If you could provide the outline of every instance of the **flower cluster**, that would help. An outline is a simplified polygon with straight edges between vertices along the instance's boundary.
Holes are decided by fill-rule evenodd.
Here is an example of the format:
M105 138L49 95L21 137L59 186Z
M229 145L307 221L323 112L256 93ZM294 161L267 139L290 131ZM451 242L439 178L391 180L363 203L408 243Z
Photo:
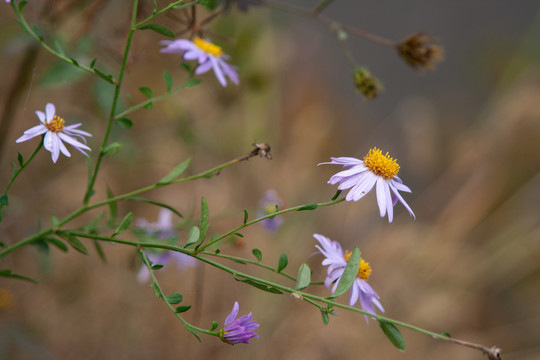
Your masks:
M331 164L342 165L346 170L337 173L331 177L328 183L333 184L339 183L338 189L341 190L351 189L346 197L346 201L358 201L376 186L376 190L377 200L380 211L380 216L383 217L388 213L388 221L392 223L393 217L393 208L398 200L405 206L411 216L415 217L412 210L398 191L411 192L409 188L403 184L402 180L396 176L400 168L396 161L387 154L383 155L381 150L373 147L369 152L362 160L351 157L345 157L331 158L331 162L320 163L319 165L326 164Z
M260 337L252 331L257 329L260 325L253 319L252 312L237 319L236 320L239 310L239 305L236 301L231 312L225 319L224 326L220 331L219 335L221 340L232 345L240 343L244 343L249 344L249 340L254 337L256 338Z
M238 84L239 80L236 68L225 61L230 59L229 55L224 54L222 49L208 40L202 39L197 37L192 41L184 39L172 40L162 40L161 44L167 46L159 51L163 53L177 53L182 54L184 60L197 60L198 66L194 73L198 75L208 72L212 68L221 85L226 88L227 82L225 77L228 77L233 83Z
M50 103L46 104L45 113L41 111L36 111L36 114L40 120L41 124L33 127L25 131L23 135L16 140L17 143L26 141L40 135L45 134L43 141L43 145L45 149L51 152L52 159L55 164L58 159L61 151L66 157L72 156L62 141L64 141L71 145L86 156L85 150L92 151L86 144L86 140L83 136L91 137L92 135L87 132L77 129L82 123L65 126L65 121L56 114L55 104ZM77 140L76 138L80 139L82 143Z
M331 293L335 292L344 272L351 254L347 252L344 253L341 246L337 241L333 241L323 235L317 234L313 235L320 245L315 246L325 257L321 264L328 267L327 272L327 276L324 282L326 289L332 286ZM367 281L372 270L368 263L361 259L357 276L351 288L349 300L349 305L354 306L358 300L362 309L367 312L373 314L375 313L375 306L384 313L384 309L379 301L379 296L371 287ZM368 321L368 317L365 315L366 321Z

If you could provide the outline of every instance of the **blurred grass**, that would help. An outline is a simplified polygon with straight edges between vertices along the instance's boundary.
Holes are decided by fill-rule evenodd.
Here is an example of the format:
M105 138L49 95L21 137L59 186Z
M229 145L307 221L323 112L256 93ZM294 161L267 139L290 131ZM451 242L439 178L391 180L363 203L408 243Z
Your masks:
M282 27L260 27L269 21L268 11L256 9L247 16L226 18L215 27L234 38L238 34L238 46L222 44L240 67L241 86L221 88L211 73L203 76L201 85L132 115L134 127L127 131L116 127L112 137L124 145L121 152L105 160L93 201L105 198L106 185L117 195L155 182L188 157L194 158L189 172L195 173L249 152L254 141L271 143L274 160L256 158L225 170L217 177L157 190L146 196L170 204L196 223L202 195L209 201L211 234L220 234L241 223L245 208L254 216L257 203L267 188L275 188L288 206L329 199L336 190L325 182L339 168L314 166L332 156L362 156L374 145L390 152L401 164L400 176L414 192L406 198L418 217L414 222L398 204L394 224L379 218L374 193L359 202L288 215L278 234L271 234L259 225L244 230L245 238L230 246L221 246L222 252L250 258L252 248L262 249L265 264L276 265L282 251L289 255L289 272L294 274L301 262L308 262L316 280L325 278L320 255L315 255L313 233L321 233L351 249L358 244L374 270L369 282L381 297L387 316L438 332L448 331L457 338L503 348L504 359L538 359L540 352L538 329L540 322L540 248L539 237L540 140L540 77L537 63L522 60L537 50L527 39L516 53L503 53L500 60L480 56L475 65L479 70L493 62L513 64L496 72L502 81L489 83L480 113L456 109L440 92L430 96L410 91L376 120L370 104L354 97L352 84L328 83L329 78L347 72L338 53L316 58L330 45L316 40L321 27L311 27L293 35ZM11 306L0 310L0 359L121 359L232 358L287 359L394 358L480 359L483 355L404 330L408 350L399 354L381 333L376 323L342 311L323 327L318 310L292 297L261 293L210 267L200 267L179 274L173 266L157 273L166 291L184 293L184 303L195 305L185 318L209 329L212 320L222 323L236 299L242 314L252 312L261 326L251 346L227 346L212 338L204 338L201 346L154 296L150 286L135 282L139 263L132 249L104 243L108 261L103 264L93 250L88 257L75 252L42 254L34 247L25 248L5 258L2 265L39 280L39 285L3 280L0 284L14 299ZM61 217L80 205L85 188L86 162L78 152L52 166L49 152L41 152L11 190L10 203L0 227L2 242L11 243L37 230L37 217L46 224L51 214ZM20 150L27 157L37 141L15 145L15 138L38 121L33 112L53 101L68 123L83 122L83 129L95 134L90 144L97 149L108 113L93 96L104 91L88 76L55 88L38 83L56 63L48 54L41 53L32 72L32 80L16 104L12 127L1 156L4 170ZM145 99L136 89L148 85L157 94L165 90L161 71L170 71L177 85L185 78L176 56L159 54L158 34L143 31L136 35L126 77L124 104ZM96 19L89 40L97 49L98 63L115 70L125 31L124 5L110 2ZM9 14L2 11L0 26L4 79L0 87L3 100L14 80L11 72L23 55L24 47ZM43 27L68 39L80 28L84 5ZM129 211L154 222L159 210L140 203L119 203L120 216ZM388 70L385 86L390 89L405 76L406 69ZM474 96L466 87L446 89L463 97ZM37 23L39 5L28 4L28 15ZM9 181L9 171L2 171L1 183ZM326 295L326 289L314 287L310 291ZM299 36L312 36L299 44ZM96 210L79 223L98 214ZM174 28L172 18L164 22Z

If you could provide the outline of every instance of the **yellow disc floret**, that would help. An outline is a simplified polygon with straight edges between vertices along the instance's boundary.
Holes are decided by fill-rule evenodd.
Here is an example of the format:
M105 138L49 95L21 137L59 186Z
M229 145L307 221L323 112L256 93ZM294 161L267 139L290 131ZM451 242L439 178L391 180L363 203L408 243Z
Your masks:
M203 39L196 37L193 41L194 44L199 48L205 52L217 57L222 55L223 53L222 49L218 46L210 42Z
M363 159L364 163L371 171L377 175L384 177L386 179L390 179L397 175L399 171L399 166L394 159L389 156L388 151L384 156L381 150L376 148L371 149L367 155Z
M370 267L369 263L361 259L357 276L363 280L367 281L372 271L371 267ZM353 253L349 251L345 251L345 255L344 256L346 261L348 262L352 254Z
M54 117L51 121L44 124L47 129L52 132L60 132L64 129L64 125L65 121L60 117L56 115L54 115Z

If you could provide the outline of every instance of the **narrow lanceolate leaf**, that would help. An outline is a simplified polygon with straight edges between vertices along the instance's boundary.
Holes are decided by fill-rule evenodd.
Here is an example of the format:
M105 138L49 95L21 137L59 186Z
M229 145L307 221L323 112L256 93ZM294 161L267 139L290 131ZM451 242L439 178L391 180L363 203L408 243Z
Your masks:
M183 218L183 215L177 211L177 210L170 206L169 205L154 201L147 199L143 197L128 197L127 200L144 202L164 208L168 209L169 210L181 218Z
M59 249L64 252L66 252L68 251L68 247L67 246L64 242L57 238L51 237L47 237L42 240L44 240L54 245Z
M76 250L86 255L88 255L88 251L81 241L73 235L71 234L67 234L67 236L65 236L66 241Z
M310 203L312 204L307 204L297 209L297 211L312 210L316 209L319 206L315 203Z
M7 194L4 194L0 196L0 205L7 206L9 203Z
M327 309L320 309L321 313L322 320L324 325L327 325L329 322L329 316L327 311L325 310Z
M0 270L0 277L9 277L13 278L28 281L36 284L39 282L38 281L22 275L12 273L12 270L8 269L4 269L6 270Z
M248 215L249 217L247 210L244 209L244 216L243 223L245 226L248 220Z
M296 284L295 289L297 290L301 290L305 288L310 284L311 278L311 271L309 267L306 263L303 263L300 267L298 272Z
M261 290L271 293L278 294L282 294L282 291L274 287L263 284L249 279L242 279L235 277L235 280L242 282L243 282Z
M183 295L179 293L174 293L166 296L165 299L168 303L173 304L177 304L181 303L183 299Z
M186 244L185 243L184 248L198 241L200 235L200 231L198 227L197 226L193 226L190 230L188 236L188 238Z
M174 32L164 26L156 24L149 24L136 28L139 30L143 30L148 29L156 32L162 35L169 37L174 38L175 36Z
M200 233L198 245L202 244L204 241L208 232L209 226L209 213L208 204L204 196L201 200L201 214L200 229Z
M18 153L18 162L20 166L22 166L24 162L23 156L22 155L19 151Z
M110 202L108 205L109 210L109 214L110 216L108 220L108 225L109 227L113 227L116 221L117 211L117 206L116 202ZM107 199L110 199L114 197L114 195L111 190L107 185L106 192Z
M124 217L117 228L113 234L113 237L121 233L126 230L127 230L131 223L133 218L133 214L130 212Z
M355 247L348 262L346 267L337 287L335 292L333 293L332 297L338 297L347 292L352 285L355 280L357 276L360 264L361 253L358 247Z
M65 56L65 54L60 44L56 39L54 42L55 47L57 51L60 55Z
M262 252L258 249L253 249L252 252L255 257L256 257L259 262L262 260Z
M281 272L284 268L285 269L288 264L288 258L286 254L284 252L280 257L278 263L277 272Z
M173 83L173 79L169 72L165 71L164 70L163 75L164 79L167 90L167 92L170 92L172 89Z
M168 184L171 182L185 171L188 167L190 163L191 159L189 158L179 165L173 169L170 173L160 180L157 184L159 185L163 185Z
M398 328L394 324L387 321L382 320L378 320L380 326L383 332L394 346L401 351L406 351L406 344L404 339Z
M105 262L107 261L106 256L102 247L99 241L93 238L94 246L98 255L103 262Z

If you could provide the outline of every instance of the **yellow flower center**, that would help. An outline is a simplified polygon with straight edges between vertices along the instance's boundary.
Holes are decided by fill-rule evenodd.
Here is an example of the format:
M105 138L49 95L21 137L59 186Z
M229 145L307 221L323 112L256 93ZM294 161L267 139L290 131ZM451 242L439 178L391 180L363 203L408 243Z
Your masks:
M203 39L196 37L193 41L194 44L199 48L205 52L206 52L217 57L222 55L223 53L222 48L210 42Z
M54 118L49 122L44 124L47 129L52 132L60 132L64 129L64 125L65 121L63 119L56 115L54 115Z
M271 204L268 204L268 205L264 207L264 212L268 215L272 214L276 212L276 208L275 205Z
M387 151L386 155L383 155L381 150L376 148L371 149L367 155L363 159L364 163L371 171L377 175L384 177L386 179L390 179L397 175L399 171L399 166L396 162L396 160L390 157Z
M361 259L357 276L363 280L367 281L372 271L371 267L370 267L369 263ZM353 253L349 251L345 251L345 255L344 256L346 261L348 262L352 254Z

